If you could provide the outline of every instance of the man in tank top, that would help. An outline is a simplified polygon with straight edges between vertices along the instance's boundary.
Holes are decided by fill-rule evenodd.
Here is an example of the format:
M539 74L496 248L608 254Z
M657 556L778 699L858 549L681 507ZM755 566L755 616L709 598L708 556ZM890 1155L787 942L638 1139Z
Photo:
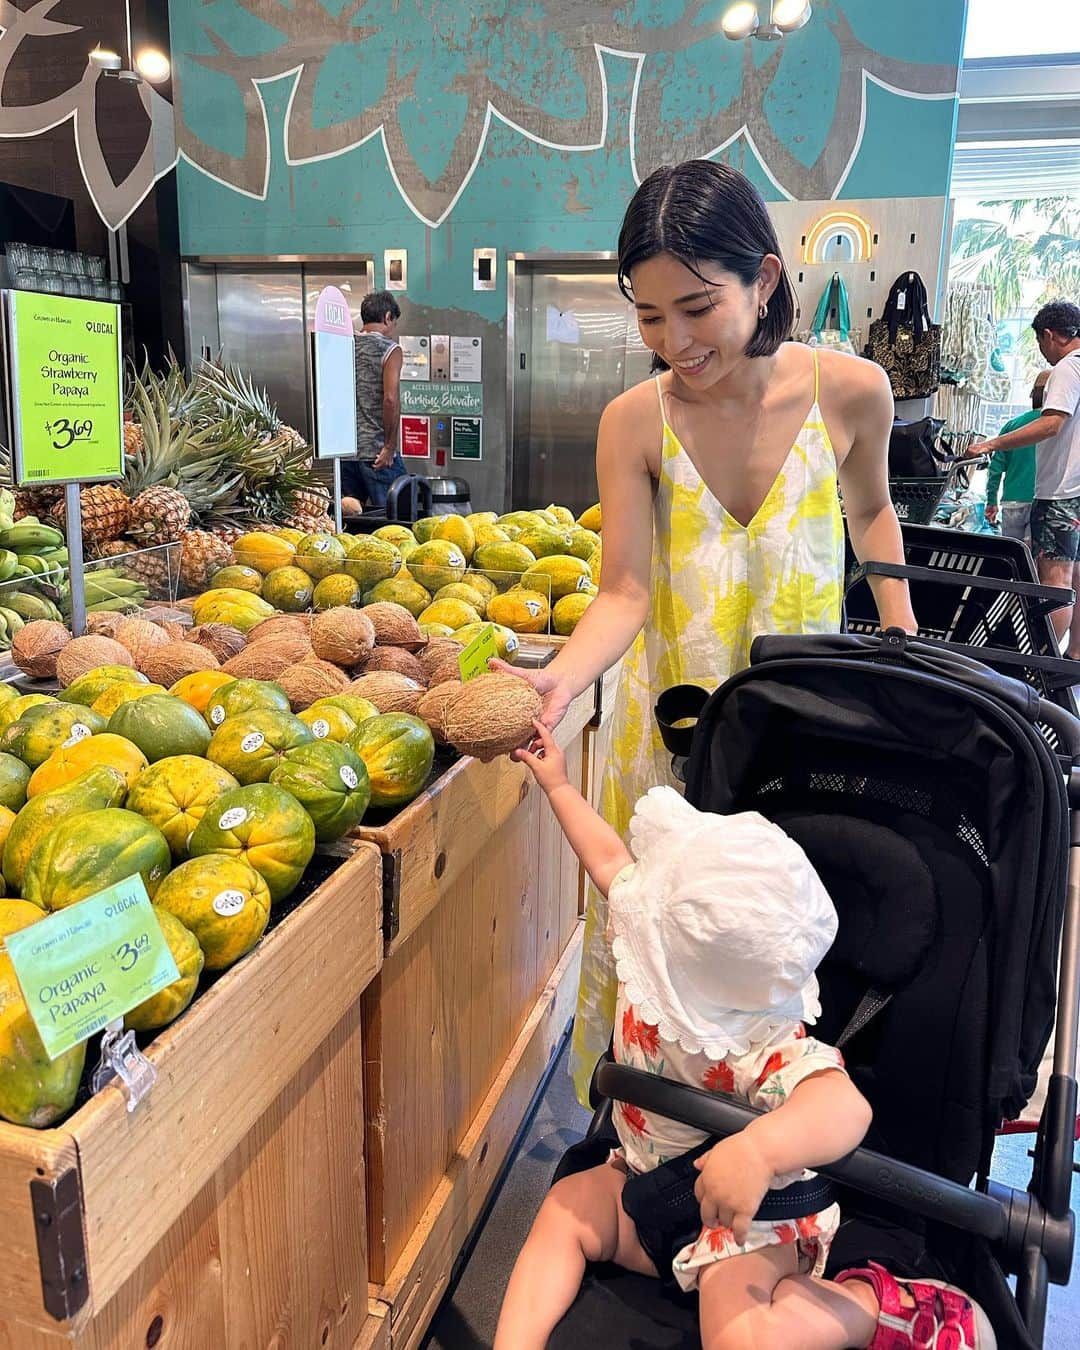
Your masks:
M357 428L357 456L355 461L343 460L341 467L343 495L352 496L375 507L385 506L389 485L407 472L397 448L400 408L400 378L402 366L402 351L395 335L401 310L391 293L380 291L365 295L361 305L362 330L354 338Z

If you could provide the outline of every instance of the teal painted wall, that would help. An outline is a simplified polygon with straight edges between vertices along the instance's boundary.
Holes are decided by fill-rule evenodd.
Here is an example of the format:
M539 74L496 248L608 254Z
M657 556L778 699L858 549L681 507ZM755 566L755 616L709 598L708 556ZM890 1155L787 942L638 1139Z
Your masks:
M779 44L727 41L717 27L728 0L630 0L618 6L590 0L171 0L182 249L188 255L373 252L380 285L384 247L409 249L407 331L478 331L485 335L486 383L502 388L506 252L613 250L623 210L639 181L660 164L698 156L722 157L749 174L769 200L946 196L965 0L818 0L811 23ZM479 245L499 249L498 288L488 293L472 291L472 250ZM489 394L487 452L500 450Z

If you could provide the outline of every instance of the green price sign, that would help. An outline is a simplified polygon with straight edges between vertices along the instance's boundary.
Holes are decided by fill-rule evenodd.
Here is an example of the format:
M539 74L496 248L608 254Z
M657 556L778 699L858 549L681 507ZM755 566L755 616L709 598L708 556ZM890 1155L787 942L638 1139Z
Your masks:
M30 1013L49 1057L53 1060L179 978L179 972L154 913L141 876L133 876L3 939Z
M120 310L113 304L21 291L6 291L5 296L16 482L28 485L117 478L123 475L123 455Z
M480 675L488 672L490 660L498 655L492 624L487 624L469 644L465 646L459 654L458 661L462 682L466 682Z

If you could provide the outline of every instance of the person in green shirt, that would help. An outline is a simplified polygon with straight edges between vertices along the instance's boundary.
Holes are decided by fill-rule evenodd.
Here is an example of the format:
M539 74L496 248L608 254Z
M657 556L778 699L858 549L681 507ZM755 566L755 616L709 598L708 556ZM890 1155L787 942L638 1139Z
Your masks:
M1036 473L1036 446L1032 444L1007 452L999 451L992 454L988 472L986 499L986 519L991 524L997 524L1000 516L1002 535L1031 543L1030 520ZM1033 410L1006 422L998 434L1004 435L1038 419L1043 405L1043 392L1050 370L1042 370L1036 376L1031 393ZM1001 506L997 504L1001 487Z

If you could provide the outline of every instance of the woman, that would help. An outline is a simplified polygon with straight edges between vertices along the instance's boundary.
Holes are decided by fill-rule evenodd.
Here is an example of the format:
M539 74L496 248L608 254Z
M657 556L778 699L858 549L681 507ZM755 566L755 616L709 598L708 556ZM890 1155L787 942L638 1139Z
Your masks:
M627 390L605 409L599 428L596 460L604 528L600 592L555 660L542 671L521 672L544 697L543 721L555 727L571 701L630 650L621 677L601 798L603 816L625 837L635 801L651 787L672 782L670 762L651 717L655 699L665 688L688 681L712 688L748 664L752 639L760 633L821 633L840 629L845 538L837 488L839 474L851 539L858 558L902 562L902 539L887 489L887 448L894 407L887 375L872 362L787 342L795 320L795 298L764 203L748 179L726 165L699 160L659 169L642 184L628 208L619 237L619 285L636 309L643 342L654 352L655 379ZM606 905L590 888L571 1070L583 1104L595 1061L609 1046L617 981L605 939ZM916 630L905 582L875 577L872 583L882 626Z

